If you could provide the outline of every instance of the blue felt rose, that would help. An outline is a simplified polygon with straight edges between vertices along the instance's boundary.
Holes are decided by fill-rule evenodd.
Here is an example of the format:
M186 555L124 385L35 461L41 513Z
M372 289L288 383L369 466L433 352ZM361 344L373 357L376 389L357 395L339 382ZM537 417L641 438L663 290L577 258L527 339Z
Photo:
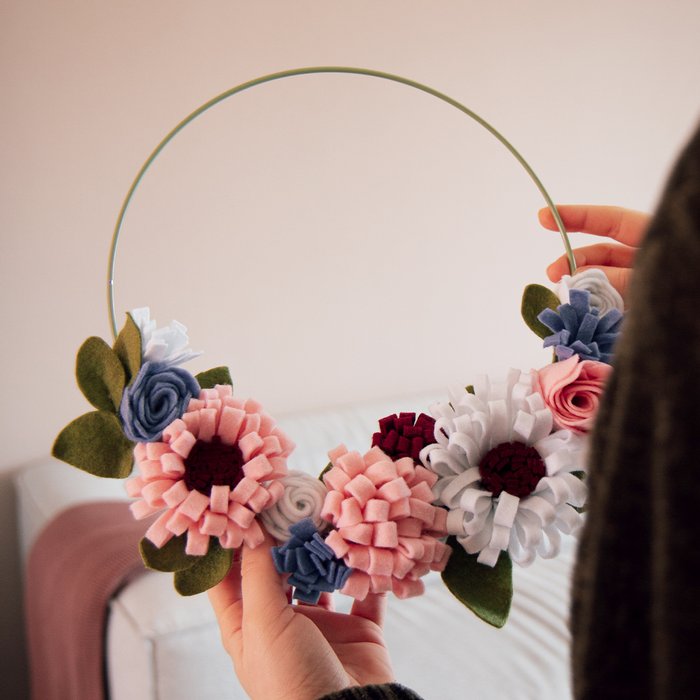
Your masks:
M184 414L192 397L199 395L200 388L195 378L184 369L164 363L145 361L133 382L123 393L119 411L125 435L134 442L152 442L160 440L164 429L172 422Z

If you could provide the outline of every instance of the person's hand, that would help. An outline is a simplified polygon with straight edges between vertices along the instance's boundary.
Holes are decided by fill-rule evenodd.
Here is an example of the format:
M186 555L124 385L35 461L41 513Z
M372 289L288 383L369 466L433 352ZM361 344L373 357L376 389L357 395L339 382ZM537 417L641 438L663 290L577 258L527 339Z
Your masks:
M611 238L619 244L603 243L574 249L577 272L593 267L603 270L611 283L624 298L628 288L634 257L646 230L649 219L648 215L641 212L610 206L578 205L565 205L556 207L568 232L581 232ZM552 281L558 282L562 276L569 273L568 258L564 254L547 268L547 274ZM547 208L542 208L538 213L539 220L543 227L554 231L558 230L551 211Z
M225 579L208 593L219 623L224 647L232 658L236 672L245 690L253 700L312 700L353 685L379 684L391 682L393 678L389 657L383 641L382 626L386 601L384 596L369 594L365 601L354 603L350 614L335 613L330 609L331 597L325 593L321 601L326 607L291 605L288 601L285 582L275 569L269 549L272 543L268 535L266 542L255 549L243 548L242 562L235 563Z

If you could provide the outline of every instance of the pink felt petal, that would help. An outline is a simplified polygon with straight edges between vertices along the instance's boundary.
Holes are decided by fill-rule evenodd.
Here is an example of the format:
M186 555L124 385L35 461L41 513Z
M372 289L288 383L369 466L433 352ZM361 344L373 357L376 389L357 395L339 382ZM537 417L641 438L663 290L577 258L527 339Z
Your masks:
M405 579L401 580L394 578L392 580L392 590L398 599L405 599L422 595L425 591L425 587L423 582L419 580L415 580Z
M429 485L423 481L421 481L415 484L411 489L411 497L429 503L433 502L433 496L432 491Z
M148 459L147 454L147 443L137 443L134 449L134 457L137 462L140 462Z
M338 466L334 466L329 471L324 474L323 479L324 483L329 489L333 489L339 491L343 491L345 487L350 481L350 477Z
M125 489L128 496L134 498L139 496L141 492L142 486L146 483L140 476L136 476L129 479L125 482Z
M365 546L361 546L350 544L349 549L345 557L346 563L352 568L359 570L365 571L369 568L370 560L369 549Z
M189 400L187 411L190 412L195 412L200 410L205 407L205 402L198 398L193 398Z
M418 519L410 517L397 521L397 527L398 535L402 537L420 537L423 530L423 523Z
M173 452L169 452L161 456L160 461L162 470L165 475L175 477L183 475L185 472L185 465L181 456Z
M130 509L135 520L139 520L143 519L161 510L163 506L155 506L150 504L144 500L139 500L130 504Z
M333 490L334 491L329 491L325 498L321 512L321 517L325 520L334 524L336 524L341 512L341 505L344 500L343 494L339 491Z
M398 474L397 470L393 462L387 460L383 460L370 465L364 474L371 480L374 485L378 487L397 478Z
M365 453L364 457L365 465L370 466L380 461L384 461L389 459L387 455L378 447L374 445L369 451Z
M225 533L220 538L220 543L223 549L237 549L243 544L243 532L241 528L230 522L228 523Z
M435 508L430 504L418 499L413 498L409 498L410 510L411 517L421 520L428 528L432 526L435 516Z
M168 444L161 442L146 443L146 455L147 459L152 460L157 460L163 455L170 452Z
M253 399L247 399L244 406L247 413L251 413L258 414L263 412L263 406L258 402Z
M372 482L367 477L362 474L357 474L344 488L345 493L354 497L362 508L368 500L374 496L376 492L376 489Z
M218 414L216 408L206 408L199 411L200 421L198 438L204 442L211 442L216 433L217 427L217 418Z
M238 439L243 422L245 418L245 411L227 406L223 406L218 428L218 433L223 443L230 445L235 444Z
M255 548L264 542L265 537L263 532L257 521L253 521L248 529L243 532L243 538L244 542L249 548L253 549Z
M229 503L230 487L227 485L214 485L211 487L210 498L210 510L215 513L224 514L228 513Z
M173 533L166 528L166 524L172 515L172 511L166 511L153 522L146 532L144 536L157 547L160 548L165 544L173 537Z
M179 437L180 434L188 428L182 419L177 419L168 425L163 432L163 441L170 444Z
M361 571L355 570L348 578L345 584L341 590L342 593L360 601L364 600L368 595L370 587L370 579L369 575Z
M284 494L285 488L283 484L278 480L276 479L268 483L267 488L269 494L271 499L268 505L270 507L275 504L281 499Z
M200 393L200 399L205 401L214 400L219 400L219 395L215 388L209 388L207 389L202 389Z
M370 575L370 589L372 593L386 593L392 591L392 576L376 575Z
M438 479L438 475L422 466L420 465L415 467L415 481L417 482L421 481L426 482L431 489L433 488Z
M188 457L191 450L196 442L196 438L187 430L183 430L176 439L170 443L171 450L179 455L184 459Z
M413 459L410 457L405 457L396 461L395 464L399 476L404 478L406 481L412 480L415 474L415 469Z
M185 413L182 418L182 419L186 426L188 431L194 435L195 437L199 437L200 431L201 411L199 409L198 411Z
M244 420L242 431L242 435L246 435L250 433L259 433L261 425L261 419L259 414L255 413L253 414L247 414Z
M364 520L367 522L386 522L389 518L390 504L386 501L378 499L369 499L364 508Z
M393 521L375 523L374 528L373 543L374 547L385 548L395 548L398 544L398 536L397 523Z
M400 500L390 504L389 519L395 520L399 520L410 516L410 506L408 497L400 499Z
M168 511L171 515L167 522L166 527L170 532L176 536L182 535L192 524L191 519L176 510L174 511Z
M245 461L249 461L263 446L263 440L256 432L252 432L243 435L238 442L238 446L241 451Z
M228 396L230 397L225 397L222 401L223 405L240 410L242 410L245 414L244 405L244 401L232 396Z
M250 527L251 524L255 518L255 513L239 503L233 502L230 506L228 512L228 517L241 528L245 530Z
M326 537L325 542L333 551L337 558L342 559L349 553L349 545L336 530L332 530Z
M393 503L410 496L410 490L403 478L397 478L383 485L377 492L378 496L391 503Z
M433 562L435 556L437 540L433 538L424 536L425 537L420 538L424 545L424 552L422 557L422 561L429 564Z
M328 456L330 461L335 465L336 461L342 456L348 452L348 451L344 444L341 444L336 447L328 452Z
M282 452L282 447L279 439L275 436L268 436L263 438L263 446L262 450L265 455L270 456L279 456Z
M278 437L274 434L275 428L275 424L274 420L268 413L263 413L259 415L261 420L259 431L258 432L263 436L271 436Z
M196 490L191 490L187 497L178 507L177 512L188 517L192 522L197 522L208 506L210 502L209 498L207 496Z
M149 481L163 477L163 470L160 461L156 460L146 460L139 463L138 468L141 475L144 481Z
M447 534L447 522L448 512L445 508L435 507L434 520L432 525L431 530L439 535Z
M187 530L187 541L185 550L186 554L194 556L203 556L207 553L209 545L209 536L201 532L195 524Z
M399 551L406 556L415 561L420 561L424 552L424 546L422 541L416 538L406 537L401 537L400 535L399 540L398 551Z
M270 494L264 487L258 486L255 491L248 500L247 504L251 509L257 513L262 512L270 502Z
M162 497L165 492L170 489L174 482L169 479L161 479L149 482L142 488L142 497L148 504L154 507L161 508L166 506L166 504Z
M274 479L281 478L287 475L288 471L285 457L267 457L273 469L272 475L271 473L269 477Z
M363 522L362 512L360 506L354 498L347 498L340 503L340 516L335 524L340 528L345 528L357 525Z
M415 564L414 561L404 555L401 552L395 551L392 553L394 561L393 575L402 580L413 568Z
M220 398L224 399L232 396L233 392L233 387L228 384L216 384L215 388Z
M282 450L281 455L285 457L291 454L295 447L295 443L287 436L278 429L276 427L272 434L279 439Z
M362 457L359 452L353 451L345 454L337 459L337 464L351 479L365 471L365 464Z
M207 512L204 516L201 528L200 527L202 533L208 535L218 537L224 534L228 520L227 515L218 513Z
M373 532L373 525L366 523L362 523L349 527L342 527L338 529L342 537L351 542L359 544L368 545L372 542Z
M256 480L257 481L262 481L273 472L272 466L264 454L260 454L244 464L243 469L245 476Z
M250 498L255 493L258 488L258 483L254 479L244 476L232 491L230 496L231 500L241 504L246 504Z
M169 508L175 508L181 504L186 499L189 494L189 490L184 481L180 480L175 482L170 489L163 493L163 499Z

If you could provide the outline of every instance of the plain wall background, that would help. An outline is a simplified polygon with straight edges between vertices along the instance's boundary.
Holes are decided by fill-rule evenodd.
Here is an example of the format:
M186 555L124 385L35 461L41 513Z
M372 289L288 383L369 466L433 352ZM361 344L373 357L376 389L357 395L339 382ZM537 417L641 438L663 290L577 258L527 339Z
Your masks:
M3 328L0 481L2 576L0 672L4 697L23 697L26 688L12 473L23 462L47 454L58 429L88 408L75 386L72 371L76 349L89 334L109 338L104 289L109 238L122 200L138 168L165 133L200 103L238 83L269 72L308 65L356 65L397 73L429 84L464 102L494 124L522 151L557 201L611 203L651 211L671 163L698 118L700 74L700 5L692 0L595 2L413 2L401 0L95 2L84 0L1 1L0 8L0 272ZM264 86L217 107L177 138L147 176L126 220L117 271L118 313L148 303L161 323L176 318L188 325L193 347L207 351L192 369L229 363L240 394L253 394L273 412L287 412L468 382L471 373L542 364L542 351L518 318L519 294L526 282L544 282L544 266L562 251L556 235L539 231L535 214L543 199L502 146L456 111L409 88L364 78L318 76Z

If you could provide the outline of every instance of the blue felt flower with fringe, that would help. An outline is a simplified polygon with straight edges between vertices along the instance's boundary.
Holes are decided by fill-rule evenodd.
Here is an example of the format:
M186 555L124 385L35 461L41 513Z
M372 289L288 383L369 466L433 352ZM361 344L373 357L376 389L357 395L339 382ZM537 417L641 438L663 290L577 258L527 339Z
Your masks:
M558 360L565 360L576 354L585 360L592 360L611 364L614 345L620 333L623 315L618 309L612 309L600 317L599 309L590 306L590 293L584 290L570 289L570 302L558 306L557 310L545 309L536 317L554 333L544 338L544 347L553 347Z
M271 550L275 566L280 574L289 573L288 583L294 587L293 597L305 603L317 604L322 592L332 592L343 587L352 570L342 560L337 558L318 532L311 518L306 518L289 527L292 536L286 543Z

